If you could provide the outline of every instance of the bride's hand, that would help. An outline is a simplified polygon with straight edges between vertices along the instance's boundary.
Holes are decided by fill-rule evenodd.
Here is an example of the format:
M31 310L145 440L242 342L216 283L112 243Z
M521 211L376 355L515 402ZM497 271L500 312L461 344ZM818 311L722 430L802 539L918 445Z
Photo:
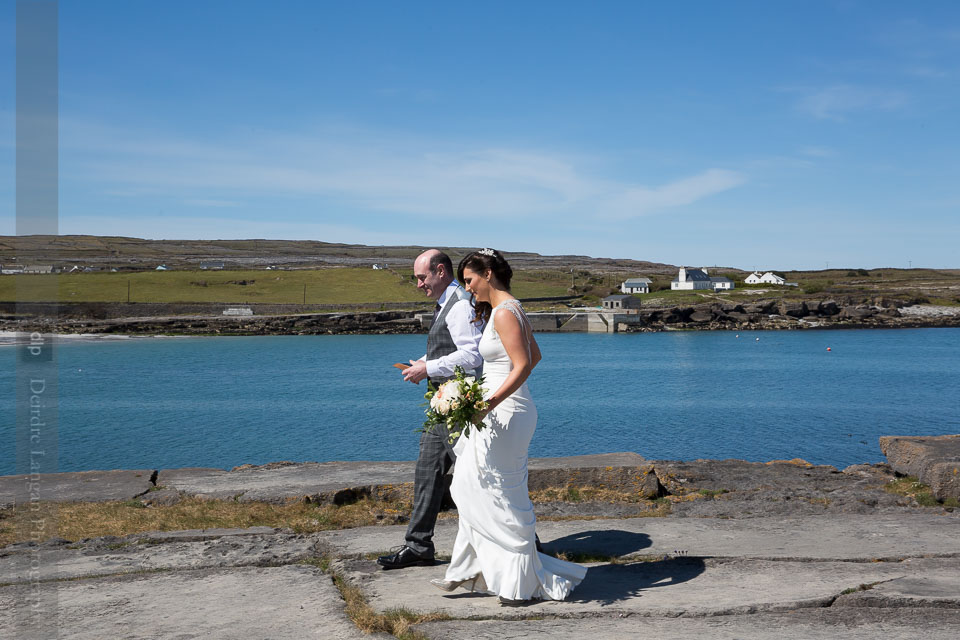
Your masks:
M476 426L481 426L485 417L490 413L492 409L488 408L479 413L474 417L473 422Z

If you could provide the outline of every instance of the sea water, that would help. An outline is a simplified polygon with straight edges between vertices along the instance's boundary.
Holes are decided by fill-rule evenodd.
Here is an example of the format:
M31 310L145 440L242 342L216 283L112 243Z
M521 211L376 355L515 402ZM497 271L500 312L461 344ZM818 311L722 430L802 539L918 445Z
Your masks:
M801 458L813 463L839 466L884 460L877 441L881 435L936 435L960 432L960 329L824 331L676 332L637 334L536 334L544 356L529 382L540 416L529 454L536 458L632 450L650 459L738 458L754 461ZM424 335L148 338L121 340L58 340L59 470L201 467L225 468L276 461L410 460L416 457L424 387L404 383L392 363L422 356L426 344ZM16 346L0 347L0 475L15 474Z

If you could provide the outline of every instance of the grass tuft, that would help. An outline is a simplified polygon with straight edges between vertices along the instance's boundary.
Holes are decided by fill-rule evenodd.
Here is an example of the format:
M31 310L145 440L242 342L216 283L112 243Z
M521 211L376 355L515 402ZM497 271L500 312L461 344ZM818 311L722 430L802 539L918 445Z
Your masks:
M947 505L947 501L942 503L934 497L929 486L920 482L916 477L910 476L906 476L895 479L883 487L886 492L912 498L921 506L930 507L944 506L951 507L957 504L956 499L947 499L952 503Z
M34 511L27 505L4 511L0 517L0 546L29 540L30 523L40 514L49 513L49 522L54 523L38 542L57 536L71 541L104 536L122 536L150 531L166 531L219 528L244 528L258 526L289 528L299 534L380 524L394 524L401 513L406 513L411 505L406 503L366 499L342 506L312 504L299 501L286 504L272 504L260 502L239 502L232 500L205 500L189 497L173 505L147 506L138 500L121 502L42 504Z
M646 501L635 492L620 491L602 487L579 486L569 485L561 488L548 488L531 491L530 496L533 503L566 502L576 503L585 502L628 503L640 503Z
M856 587L849 588L842 591L840 595L847 595L858 592L870 590L881 582L875 582L871 583L862 583Z
M699 489L697 493L702 496L707 497L715 498L719 496L730 492L729 490L725 489L712 490L706 489Z
M428 640L424 635L412 630L411 626L422 623L452 619L448 615L435 613L421 614L402 608L388 610L381 614L374 611L367 601L361 589L335 571L332 571L333 580L345 602L346 615L363 633L388 633L401 640ZM329 563L325 571L329 573Z

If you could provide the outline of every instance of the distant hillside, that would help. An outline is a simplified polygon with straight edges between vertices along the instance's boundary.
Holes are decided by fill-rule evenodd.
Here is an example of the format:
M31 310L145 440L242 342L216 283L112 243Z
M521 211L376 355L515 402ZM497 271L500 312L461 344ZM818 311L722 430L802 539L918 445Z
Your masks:
M227 268L254 268L275 265L294 267L364 266L385 262L393 266L410 268L415 257L427 247L419 246L373 246L315 241L250 239L238 240L154 240L125 237L77 235L67 236L37 236L0 236L0 264L15 262L26 265L39 264L52 264L56 266L88 265L129 269L162 264L176 268L197 267L203 261L223 261ZM519 269L580 269L643 274L674 274L677 267L667 264L625 259L597 258L579 255L544 256L533 252L506 252L511 265ZM456 261L472 249L465 247L441 247Z

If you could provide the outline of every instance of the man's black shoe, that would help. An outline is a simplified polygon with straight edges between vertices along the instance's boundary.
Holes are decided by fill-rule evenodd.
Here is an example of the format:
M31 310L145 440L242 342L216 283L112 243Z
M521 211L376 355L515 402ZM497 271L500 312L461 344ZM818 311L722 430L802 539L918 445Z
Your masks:
M427 557L421 556L417 554L409 547L404 545L390 550L396 552L392 554L378 557L377 563L386 570L393 569L400 569L412 566L431 566L435 565L435 560L433 556Z

